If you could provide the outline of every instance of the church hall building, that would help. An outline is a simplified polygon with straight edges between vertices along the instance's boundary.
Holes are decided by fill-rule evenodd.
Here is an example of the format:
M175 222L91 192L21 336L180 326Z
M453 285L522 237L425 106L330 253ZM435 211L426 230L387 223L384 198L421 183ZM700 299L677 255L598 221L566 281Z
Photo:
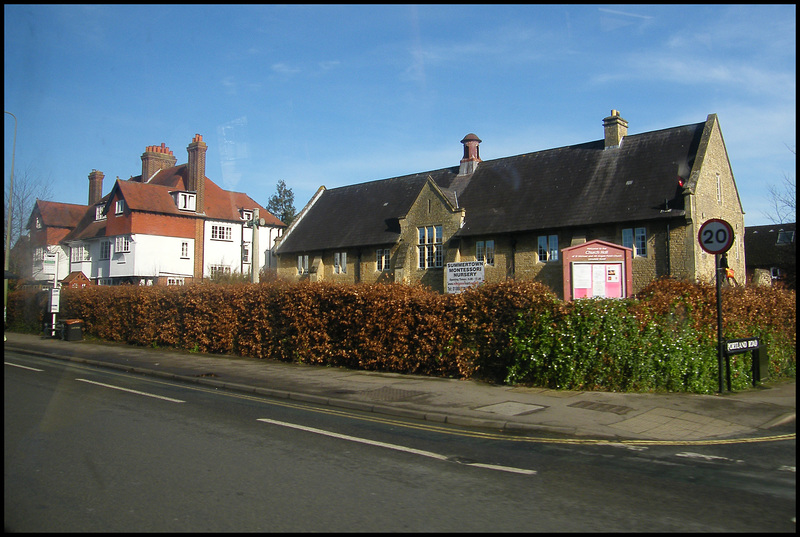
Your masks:
M715 258L700 247L697 236L701 225L713 217L729 222L736 238L727 254L728 264L738 274L745 274L744 215L717 115L712 114L699 123L628 135L628 122L614 109L603 121L603 138L591 142L483 161L480 157L481 138L471 133L462 138L463 158L443 168L329 189L321 186L277 241L278 275L286 279L343 282L399 282L424 285L444 293L447 289L448 264L481 262L483 282L519 279L541 281L564 299L597 296L631 296L655 279L666 275L689 280L713 281Z

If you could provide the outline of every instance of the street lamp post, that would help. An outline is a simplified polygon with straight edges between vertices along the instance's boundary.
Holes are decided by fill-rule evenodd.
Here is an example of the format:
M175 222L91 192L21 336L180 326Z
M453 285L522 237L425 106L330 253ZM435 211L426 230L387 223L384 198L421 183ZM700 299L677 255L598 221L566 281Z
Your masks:
M10 179L9 187L8 210L6 236L4 262L4 331L5 329L7 306L8 284L7 273L9 269L10 249L10 245L12 222L13 192L13 184L14 166L17 124L17 119L14 114L4 110L4 113L10 115L14 120L14 135L12 149L12 157ZM5 342L5 333L4 340Z
M251 254L251 283L258 283L260 279L259 268L260 256L259 233L259 229L261 226L261 220L258 207L253 210L253 218L248 227L252 226L253 231L252 242L252 247L253 251Z

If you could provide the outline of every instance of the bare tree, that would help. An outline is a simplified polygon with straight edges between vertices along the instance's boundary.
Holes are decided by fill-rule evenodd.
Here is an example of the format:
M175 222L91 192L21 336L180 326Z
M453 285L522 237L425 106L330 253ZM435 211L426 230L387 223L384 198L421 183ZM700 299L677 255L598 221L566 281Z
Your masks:
M11 235L11 248L16 244L19 238L27 234L25 229L36 199L47 200L52 197L51 180L43 178L29 166L21 172L14 172L13 200L9 200L8 189L4 189L4 214L8 215L10 201L12 210ZM4 218L4 238L7 225L7 218Z
M774 224L788 223L792 223L796 221L796 181L795 177L789 174L784 174L783 180L780 184L768 186L768 191L770 195L770 201L772 206L769 213L765 214ZM789 151L796 155L796 148L788 147Z

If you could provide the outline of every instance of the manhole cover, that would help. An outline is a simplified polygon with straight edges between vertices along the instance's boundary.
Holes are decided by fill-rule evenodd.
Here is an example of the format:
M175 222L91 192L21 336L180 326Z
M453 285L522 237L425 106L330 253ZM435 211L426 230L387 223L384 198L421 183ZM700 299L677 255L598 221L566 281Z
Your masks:
M607 412L623 415L632 410L632 408L623 406L587 401L581 401L567 405L570 407L582 408L596 411Z
M498 403L477 408L475 410L512 416L528 414L546 408L545 406L539 405L521 403L510 401Z

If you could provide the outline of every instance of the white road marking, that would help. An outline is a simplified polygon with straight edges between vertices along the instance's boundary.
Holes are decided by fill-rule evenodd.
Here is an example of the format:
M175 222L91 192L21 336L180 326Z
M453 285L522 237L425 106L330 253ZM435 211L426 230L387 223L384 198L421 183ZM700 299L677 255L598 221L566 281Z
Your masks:
M647 447L631 445L622 443L617 443L611 442L607 443L603 442L604 443L598 443L597 445L614 447L626 449L633 451L644 451L648 449Z
M76 378L75 380L105 387L118 390L145 396L164 400L177 403L184 403L185 401L139 391L116 386L111 385L89 380L88 379Z
M451 457L423 450L356 437L300 425L263 418L257 420L259 421L275 425L291 428L344 440L385 448L418 455L444 461L452 461ZM462 463L461 464L478 467L527 475L535 475L537 471L504 466L478 463Z
M739 463L743 463L743 460L739 460L731 459L726 457L702 454L690 452L682 452L675 455L679 457L700 459L708 461L726 461Z
M4 364L16 367L30 370L39 372L43 372L44 370L31 367L25 366L4 361Z

